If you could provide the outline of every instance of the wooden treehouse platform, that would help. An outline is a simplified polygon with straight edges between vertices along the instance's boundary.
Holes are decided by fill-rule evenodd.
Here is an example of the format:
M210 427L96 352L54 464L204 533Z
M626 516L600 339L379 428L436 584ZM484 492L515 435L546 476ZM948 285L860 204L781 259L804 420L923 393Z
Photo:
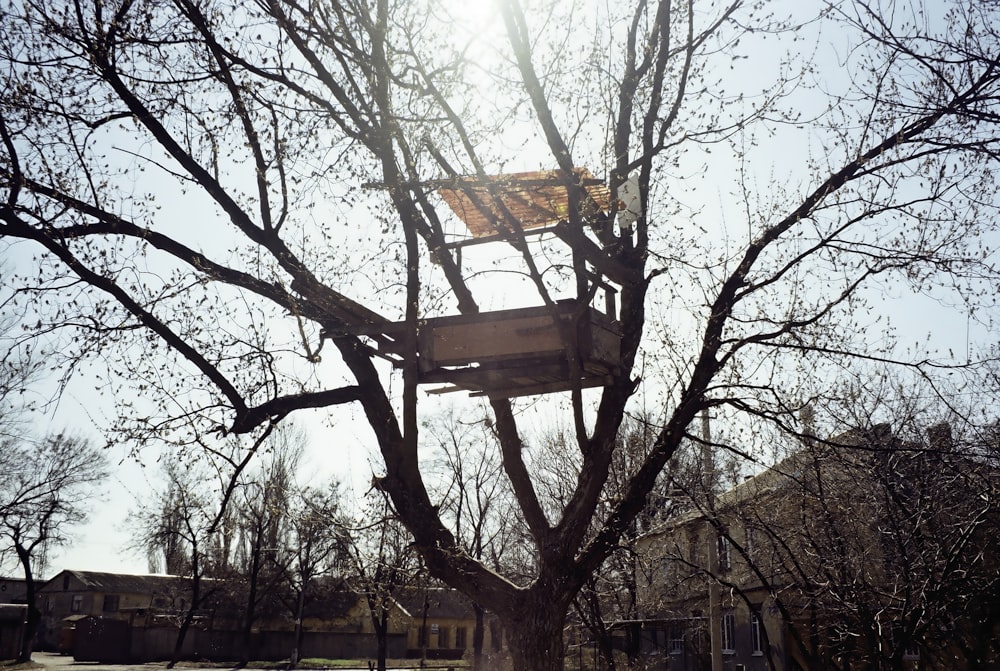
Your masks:
M582 307L575 299L556 303L555 313L566 328L566 341L552 310L544 306L495 311L477 314L448 316L421 320L416 333L419 383L445 385L431 393L466 390L474 395L496 397L512 397L571 390L576 384L584 388L609 385L618 371L620 334L616 323L600 311L588 306ZM405 324L398 322L396 342L401 341ZM571 358L577 361L578 374L573 376Z
M570 176L560 170L505 174L483 178L459 177L433 183L442 198L466 226L471 237L445 246L460 253L463 245L503 241L523 249L524 236L551 232L572 248L574 257L593 266L599 275L578 270L578 279L590 287L589 298L602 286L609 293L607 315L580 298L559 301L552 305L419 319L416 329L416 352L419 384L441 384L430 393L466 390L475 395L499 398L550 393L609 385L619 373L621 332L615 317L614 290L601 279L602 275L618 283L631 279L632 271L612 259L580 229L579 223L606 222L611 200L609 188L585 169L579 168ZM338 314L348 325L346 332L372 339L375 353L399 367L405 363L409 326L404 322L390 322L356 305L324 296L332 314Z

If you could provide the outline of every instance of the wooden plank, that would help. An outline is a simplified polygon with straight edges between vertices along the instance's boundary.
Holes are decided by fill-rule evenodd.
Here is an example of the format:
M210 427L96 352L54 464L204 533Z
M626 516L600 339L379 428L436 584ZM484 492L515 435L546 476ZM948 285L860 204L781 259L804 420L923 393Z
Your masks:
M430 325L431 358L436 366L466 365L477 362L510 358L535 357L547 354L559 354L565 349L556 321L551 315L534 316L457 325Z
M511 398L523 396L562 392L572 390L573 386L568 380L560 380L560 381L520 386L513 386L502 388L491 388L469 394L474 397ZM615 377L608 375L606 376L581 378L580 383L581 389L609 386L613 382Z

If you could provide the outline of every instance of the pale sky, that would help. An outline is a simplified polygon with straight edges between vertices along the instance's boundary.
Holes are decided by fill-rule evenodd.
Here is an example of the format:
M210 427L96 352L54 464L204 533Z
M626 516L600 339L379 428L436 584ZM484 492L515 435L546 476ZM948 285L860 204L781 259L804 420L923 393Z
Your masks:
M49 558L46 574L50 576L64 569L144 573L147 569L145 556L128 549L130 541L126 522L129 511L137 506L137 501L157 487L158 468L153 453L144 453L145 469L126 454L127 447L117 447L107 455L114 469L104 496L93 503L88 523L74 531L74 540L62 548L55 549ZM331 428L313 416L303 421L311 439L311 447L305 458L303 477L325 478L336 474L345 484L345 488L359 495L367 489L372 469L368 425L359 417L356 431L348 418ZM966 344L994 343L998 340L990 315L981 315L983 323L969 322L955 311L944 308L928 299L899 296L883 302L881 308L892 317L900 333L923 344L929 334L935 346L942 351L952 350L956 361L965 360ZM48 428L84 431L100 443L96 426L113 416L94 397L92 380L83 374L76 378L60 402L55 415L38 419L35 426L41 435ZM798 165L806 148L799 143L777 140L757 153L767 159L759 174L762 183L771 178L786 179L789 165ZM683 195L699 202L691 204L693 210L704 207L700 222L711 221L715 227L737 226L746 218L744 212L720 211L720 202L713 190L723 191L734 187L729 184L715 184L709 180L704 192ZM756 59L734 64L734 78L766 77L777 56L762 49ZM836 67L834 55L840 47L833 36L825 39L831 82L846 75ZM22 246L7 254L17 265L30 264L30 258L37 250ZM513 159L526 162L514 169L531 169L531 161L524 156ZM197 217L190 217L186 223L196 225Z

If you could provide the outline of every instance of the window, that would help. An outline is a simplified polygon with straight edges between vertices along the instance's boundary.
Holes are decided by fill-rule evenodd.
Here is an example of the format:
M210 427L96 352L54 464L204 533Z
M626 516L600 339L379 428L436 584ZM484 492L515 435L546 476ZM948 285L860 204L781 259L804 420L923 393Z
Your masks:
M500 651L502 647L502 630L498 624L492 621L490 624L491 646L494 651Z
M82 611L83 599L82 595L76 594L78 595L73 595L72 599L71 608L71 612L78 613Z
M438 632L438 648L446 648L450 647L449 635L449 631L447 627L441 626Z
M110 612L117 612L119 609L119 595L113 595L109 594L104 596L102 611L107 613Z
M731 611L722 614L721 630L722 654L735 654L735 613Z
M669 655L679 655L683 653L684 645L684 628L679 624L670 624L667 634L667 650Z
M70 576L67 574L63 576L63 588L62 586L63 591L67 591L69 587L69 584Z
M427 631L424 626L420 626L418 632L418 646L422 647L426 646L428 642L427 635Z
M467 646L466 637L467 633L467 629L464 627L457 627L455 634L455 647L458 649L465 649Z
M752 655L762 655L764 651L764 636L763 625L759 607L752 610L750 615Z
M727 536L720 534L718 537L718 562L720 570L727 570L731 568L731 561L730 542Z

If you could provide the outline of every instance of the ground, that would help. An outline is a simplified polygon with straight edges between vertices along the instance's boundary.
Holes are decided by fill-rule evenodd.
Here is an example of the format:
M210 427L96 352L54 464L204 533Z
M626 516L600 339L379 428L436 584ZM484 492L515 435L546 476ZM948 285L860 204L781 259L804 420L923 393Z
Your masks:
M0 671L133 671L158 671L166 668L166 662L121 665L107 664L78 663L70 656L44 652L34 652L31 664L5 664L0 661ZM369 671L368 663L359 661L355 664L348 662L343 665L318 666L306 664L300 665L301 669L326 668L334 668L338 671ZM390 662L387 668L399 671L416 670L421 669L418 660L407 660L403 662ZM462 662L453 662L443 665L438 663L425 665L423 671L444 670L455 670L465 667ZM222 665L205 665L182 663L177 665L178 669L201 668L232 668ZM285 668L277 664L271 666L252 664L249 668L267 668L274 669Z

